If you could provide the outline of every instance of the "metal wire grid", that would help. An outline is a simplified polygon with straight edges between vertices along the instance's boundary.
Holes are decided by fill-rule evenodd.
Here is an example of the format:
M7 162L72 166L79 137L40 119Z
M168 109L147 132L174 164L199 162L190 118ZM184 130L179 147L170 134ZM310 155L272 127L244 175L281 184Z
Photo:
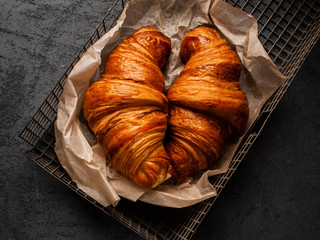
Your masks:
M254 126L249 130L232 161L227 173L209 179L217 191L217 196L190 207L181 209L173 209L150 205L140 202L134 203L124 199L115 207L110 206L105 208L78 188L61 166L53 150L55 141L54 132L54 122L56 118L56 112L64 84L69 74L84 52L88 48L115 24L116 20L120 13L116 9L123 9L125 1L115 0L113 4L102 21L86 43L42 105L19 136L34 147L25 153L28 157L53 176L84 198L106 213L146 239L190 239L212 206L226 184L260 133L272 112L284 94L320 35L320 3L316 0L298 1L268 0L256 1L226 0L230 4L251 14L258 20L259 38L271 58L287 78L286 82L280 87L264 106Z

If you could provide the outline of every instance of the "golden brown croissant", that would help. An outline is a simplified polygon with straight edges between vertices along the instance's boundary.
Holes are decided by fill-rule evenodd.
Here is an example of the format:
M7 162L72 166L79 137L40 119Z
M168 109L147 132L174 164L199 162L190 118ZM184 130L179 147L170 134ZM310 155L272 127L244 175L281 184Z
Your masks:
M235 52L231 50L227 44L226 40L220 38L218 34L215 30L205 27L198 27L186 34L182 40L180 51L180 56L186 63L185 67L174 84L168 91L169 107L169 129L171 133L170 140L166 148L171 160L175 176L178 181L182 181L187 177L193 175L199 171L205 169L211 164L219 158L223 151L226 141L242 132L246 125L249 113L248 102L245 93L239 89L239 79L241 68L241 64Z
M163 146L163 141L167 127L168 109L168 101L164 93L164 77L160 69L165 65L171 50L171 40L153 27L149 26L140 29L126 39L114 49L107 59L101 79L90 86L86 92L83 105L84 115L111 163L119 171L137 184L149 188L153 188L163 181L166 177L169 164L169 158Z

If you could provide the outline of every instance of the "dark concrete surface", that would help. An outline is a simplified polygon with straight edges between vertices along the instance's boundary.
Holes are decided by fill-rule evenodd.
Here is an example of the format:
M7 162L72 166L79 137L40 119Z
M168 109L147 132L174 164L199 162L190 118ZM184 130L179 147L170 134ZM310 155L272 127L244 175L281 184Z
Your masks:
M80 49L110 6L110 2L99 0L54 1L44 0L24 0L8 1L0 0L0 113L1 124L0 129L0 154L1 158L0 173L0 239L140 239L137 235L78 196L45 172L22 154L30 148L18 136ZM320 96L320 42L314 48L287 92L272 115L260 136L195 234L193 239L319 239L320 233L320 124L319 120Z

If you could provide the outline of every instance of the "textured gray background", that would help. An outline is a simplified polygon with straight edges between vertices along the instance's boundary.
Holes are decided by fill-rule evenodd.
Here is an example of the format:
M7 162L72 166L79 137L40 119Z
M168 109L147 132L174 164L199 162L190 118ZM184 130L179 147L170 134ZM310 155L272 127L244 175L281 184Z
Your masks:
M137 235L91 205L53 178L24 156L22 152L30 148L18 136L78 52L110 6L110 2L99 0L54 1L46 0L25 0L9 1L0 0L0 105L1 162L0 169L0 239L138 239ZM319 164L320 148L319 112L320 104L320 71L319 66L320 52L318 43L304 64L301 70L269 120L262 133L198 230L193 239L318 239L320 235L320 187Z

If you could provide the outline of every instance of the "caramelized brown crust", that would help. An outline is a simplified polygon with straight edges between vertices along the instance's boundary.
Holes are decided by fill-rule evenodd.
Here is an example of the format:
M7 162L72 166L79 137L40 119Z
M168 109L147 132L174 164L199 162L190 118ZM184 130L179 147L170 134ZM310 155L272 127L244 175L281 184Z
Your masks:
M247 98L245 94L239 87L239 79L241 68L241 64L235 52L231 50L227 44L226 40L222 39L215 30L205 27L198 27L184 36L181 43L180 56L186 63L185 67L177 79L174 85L169 89L167 94L170 106L169 115L169 128L171 136L167 149L173 167L175 171L174 174L178 181L182 181L187 177L193 175L199 171L205 169L211 164L219 158L222 153L227 140L241 133L244 129L247 123L249 111Z
M163 141L167 127L168 111L168 98L163 94L165 79L160 69L165 65L171 50L171 43L169 39L153 27L149 26L140 29L126 39L114 49L107 59L101 79L90 86L85 94L83 108L85 117L90 127L95 134L98 141L103 147L107 157L116 169L137 184L149 188L154 188L166 178L169 162L169 158L163 146Z

